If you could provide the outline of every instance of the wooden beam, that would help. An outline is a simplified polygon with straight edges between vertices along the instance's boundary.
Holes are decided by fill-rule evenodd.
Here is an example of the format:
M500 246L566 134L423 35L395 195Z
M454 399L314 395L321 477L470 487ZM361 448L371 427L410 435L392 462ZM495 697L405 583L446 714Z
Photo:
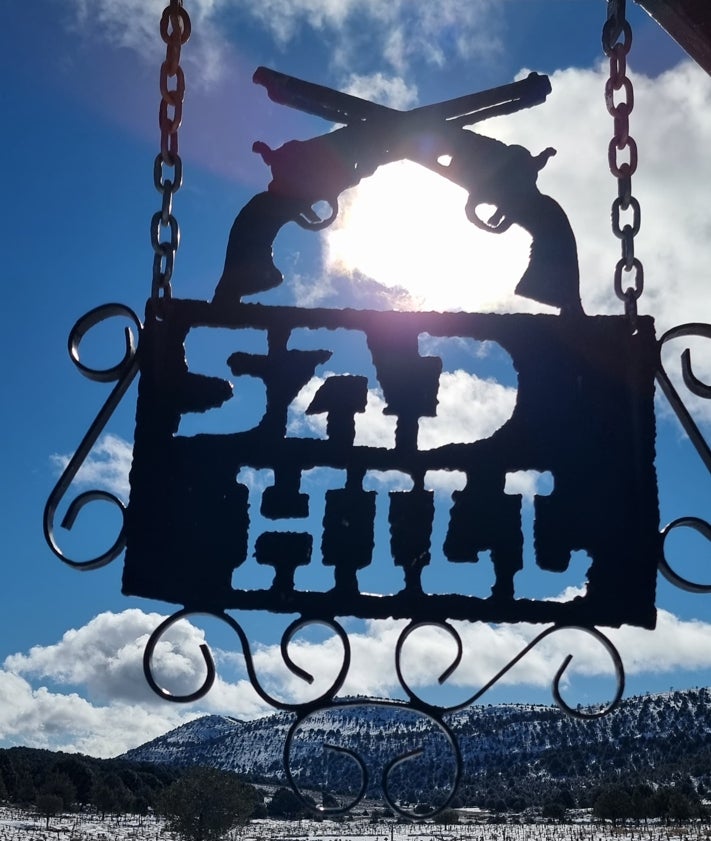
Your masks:
M711 0L634 0L645 9L698 64L711 75Z

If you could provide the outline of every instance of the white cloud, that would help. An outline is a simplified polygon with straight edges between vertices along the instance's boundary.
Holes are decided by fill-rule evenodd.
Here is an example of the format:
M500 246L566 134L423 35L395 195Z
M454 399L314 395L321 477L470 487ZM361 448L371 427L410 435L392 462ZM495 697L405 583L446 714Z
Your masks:
M56 644L35 647L26 652L7 656L0 671L0 738L12 743L82 752L103 756L115 755L155 737L201 714L216 712L254 717L268 711L245 679L230 684L219 677L208 696L200 704L176 705L159 699L147 686L142 667L144 649L149 636L165 617L135 609L117 613L102 613L81 628L68 630ZM198 645L205 642L204 632L185 620L174 625L155 647L152 673L161 686L178 695L194 691L206 670ZM222 654L216 649L213 653L219 670Z
M506 478L505 493L512 495L519 495L530 501L536 495L549 495L553 487L553 478L551 473L532 470L525 470L507 474Z
M195 717L198 713L177 709L169 704L154 709L117 702L101 706L91 703L76 692L62 693L50 690L45 686L33 687L30 682L6 670L0 670L0 737L5 743L82 753L95 756L114 756L138 744L151 739Z
M396 419L383 413L386 405L380 389L368 389L365 412L355 414L355 445L390 448L394 447L395 427ZM327 377L334 374L326 371L323 377L315 376L302 388L290 406L288 412L287 435L297 437L326 438L327 415L323 413L315 414L306 414L306 410Z
M411 108L417 104L418 94L416 86L407 84L401 77L388 77L380 72L367 75L352 74L343 89L350 94L365 99L377 102L392 108L403 110Z
M322 439L326 439L326 428L327 418L325 414L306 414L306 411L313 400L317 392L325 381L328 372L325 372L325 377L315 376L302 388L289 406L287 420L287 435L297 437L310 437Z
M639 165L632 179L632 189L642 208L642 224L634 249L645 266L645 292L640 302L640 312L654 314L660 330L686 320L699 320L699 302L711 318L711 305L705 291L711 247L706 200L697 186L711 171L708 150L711 146L711 79L699 68L687 61L654 79L634 74L635 104L630 119L630 130L639 148ZM604 108L603 91L609 68L603 64L596 70L563 70L551 75L553 91L545 105L487 124L495 135L508 142L524 142L534 153L552 144L558 151L538 177L541 190L555 197L567 212L578 240L583 300L589 313L623 311L612 290L612 276L621 248L610 227L610 207L617 194L616 181L608 171L607 154L614 123ZM673 152L679 141L683 142L684 155Z
M374 49L398 72L405 70L414 56L436 66L443 65L447 54L467 58L477 55L490 57L500 50L498 4L492 0L443 0L437 4L413 3L408 0L264 0L250 6L250 12L278 40L286 45L304 26L328 36L336 61L345 66L356 60L358 50L362 48L362 32L369 31L369 49Z
M92 39L100 36L113 45L131 50L149 62L154 63L165 58L165 46L160 36L158 24L166 4L164 0L122 0L121 4L109 0L70 0L66 8L74 12L73 25L80 31L90 32ZM224 60L226 45L217 25L218 7L224 4L218 0L191 0L188 10L192 24L190 47L181 54L181 63L190 66L191 83L210 84L219 78Z
M632 676L702 669L711 667L711 624L695 621L683 621L662 609L656 631L633 628L602 630L619 650L627 675ZM471 696L528 645L544 628L526 624L495 626L479 623L452 622L462 637L464 656L460 665L446 683L463 700ZM499 683L504 686L548 687L558 668L569 653L573 654L571 673L594 678L613 677L612 662L605 648L591 636L581 631L570 629L552 634L532 649ZM255 657L256 673L278 697L302 701L315 697L329 686L341 661L341 643L333 637L319 644L304 642L295 643L289 648L293 659L315 677L314 684L308 684L285 669L278 645L261 646ZM364 631L350 634L351 668L340 695L392 696L399 694L394 668L394 653L397 640L405 625L401 620L368 621ZM418 691L430 692L440 675L453 660L456 650L452 636L437 628L424 628L411 636L404 648L403 673L409 684Z
M653 632L627 627L610 632L610 637L624 653L625 665L630 674L645 673L668 673L678 669L693 670L708 668L710 660L709 655L709 638L711 627L708 623L695 619L683 620L666 610L660 609L658 613L657 629Z
M381 389L368 389L366 408L364 412L356 415L355 420L355 436L354 443L359 446L380 447L391 449L395 447L395 435L397 420L393 415L386 415L384 412L386 405Z
M489 437L510 419L516 403L516 390L490 379L483 379L461 369L453 372L443 372L440 376L436 417L422 417L419 422L418 447L423 450L433 449L450 443L469 443ZM392 416L384 414L386 404L380 389L368 389L366 410L355 415L356 432L355 443L360 446L392 448L394 446L396 419ZM306 410L326 377L313 377L299 393L289 408L288 436L326 438L326 414L306 415Z
M129 702L153 700L144 680L141 663L146 640L164 617L156 613L148 614L135 608L118 614L101 613L80 629L69 629L58 643L46 646L35 646L28 653L10 655L5 661L5 668L19 675L48 677L58 684L75 687L81 685L91 698L104 702L110 700ZM186 691L190 673L199 673L202 663L198 646L203 640L202 634L184 621L171 629L170 643L162 642L156 650L156 664L166 677L177 681L176 692Z
M243 677L243 660L235 639L236 654L214 649L219 679L203 700L185 706L156 699L145 685L141 663L146 639L164 617L132 609L117 613L102 613L81 628L68 630L59 642L7 657L0 672L0 738L6 743L75 751L101 756L115 755L151 739L201 714L214 713L248 719L270 712ZM711 668L711 625L697 620L685 621L661 609L656 632L628 627L605 632L621 654L628 676ZM331 685L342 662L342 645L334 635L315 641L297 637L288 648L292 659L316 678L311 685L286 669L279 645L255 645L255 668L262 684L279 699L302 702L316 697ZM495 675L543 629L529 624L491 626L481 623L454 622L465 649L462 663L446 683L465 700ZM586 633L572 630L552 633L501 680L502 685L547 686L566 655L572 652L574 672L594 677L612 674L611 663L606 650ZM406 624L400 620L367 621L362 630L350 633L352 666L341 694L392 696L398 693L394 668L395 643ZM176 693L192 690L204 669L198 645L206 640L203 631L187 620L177 624L155 650L154 675ZM426 691L455 657L455 647L451 636L437 628L424 628L411 636L404 647L403 670L407 682L418 691ZM221 669L231 676L221 678Z
M100 438L79 470L75 479L78 484L95 488L108 490L124 500L128 499L129 489L129 474L132 458L132 445L120 437L107 433ZM66 454L53 454L50 458L59 471L64 471L71 457Z
M424 417L419 420L418 447L424 450L432 449L450 443L468 443L490 437L511 418L516 402L516 389L505 386L493 380L479 378L475 375L462 370L441 373L438 395L437 415L432 418Z

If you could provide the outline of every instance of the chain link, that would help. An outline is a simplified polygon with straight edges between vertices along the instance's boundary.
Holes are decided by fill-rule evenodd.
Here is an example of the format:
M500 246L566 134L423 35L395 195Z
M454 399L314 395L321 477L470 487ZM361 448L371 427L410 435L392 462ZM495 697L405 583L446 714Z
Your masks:
M636 329L637 302L644 290L644 273L641 261L636 257L634 240L641 227L641 211L639 203L632 193L631 181L638 164L637 145L629 133L629 118L634 106L634 92L632 83L626 73L628 56L632 43L632 30L625 16L625 0L608 0L608 17L602 29L602 43L603 49L610 62L610 73L605 85L605 101L608 112L614 119L614 133L608 147L608 161L610 170L618 183L618 197L613 201L611 214L613 234L621 241L621 259L617 262L614 272L614 291L618 298L624 302L625 312L630 320L633 330ZM629 214L621 224L621 213ZM620 94L619 101L615 101L615 93ZM623 152L627 159L620 161ZM623 284L623 271L626 279Z
M189 39L191 32L190 18L182 5L182 0L172 0L164 10L160 22L160 35L166 46L166 56L160 68L159 86L161 95L159 109L160 151L155 159L153 176L155 187L162 196L161 209L152 216L150 227L150 239L154 253L152 279L152 295L154 299L171 297L171 281L176 253L179 245L180 233L177 220L172 211L173 195L181 188L183 173L181 159L178 152L178 132L182 119L182 111L185 88L185 76L180 64L181 47ZM170 88L169 84L174 78L176 87ZM166 232L169 238L161 238Z

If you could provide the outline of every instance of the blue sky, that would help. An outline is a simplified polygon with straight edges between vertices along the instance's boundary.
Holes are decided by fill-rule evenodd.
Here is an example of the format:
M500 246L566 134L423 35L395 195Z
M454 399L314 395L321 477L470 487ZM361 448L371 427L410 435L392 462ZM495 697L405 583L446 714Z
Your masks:
M221 678L207 699L185 708L152 698L139 669L143 643L170 605L121 596L121 558L101 570L79 574L58 561L43 542L42 510L65 458L72 453L110 389L80 377L66 354L67 335L76 319L95 306L116 300L141 313L151 284L150 218L160 205L151 178L158 148L158 70L165 51L157 32L162 0L38 0L4 4L2 159L5 203L2 234L6 340L2 363L6 406L0 421L5 449L1 596L0 745L28 744L112 756L205 711L248 717L268 711L245 682L236 641L217 622L179 626L173 643L157 654L162 673L177 688L188 686L203 632L214 649ZM268 170L250 148L255 139L273 145L326 132L329 124L272 104L250 78L260 64L401 108L411 107L510 82L530 70L550 74L554 89L545 106L479 127L510 143L521 143L535 153L551 145L559 151L538 178L541 190L555 197L567 212L578 241L583 305L588 313L621 313L611 282L620 247L609 228L609 209L617 187L607 168L607 147L613 128L602 97L607 70L599 45L606 4L600 0L448 0L435 4L394 0L275 0L251 5L238 0L188 1L194 35L182 53L188 88L179 143L186 177L173 205L183 233L172 284L177 297L209 299L222 269L227 235L238 209L269 182ZM510 297L528 248L518 232L470 257L470 229L447 188L410 169L387 167L345 197L339 221L321 236L284 231L275 254L288 280L272 300L329 307L356 300L403 301L403 285L428 308L500 309L521 304ZM630 63L636 93L630 128L640 147L640 165L632 184L644 214L636 249L645 265L646 290L639 311L655 316L658 334L683 321L711 321L708 268L711 263L711 214L707 199L711 173L711 80L635 5L630 11L635 37ZM711 675L711 601L659 582L657 630L610 631L628 670L628 694L707 684ZM602 700L611 693L606 655L572 633L538 648L483 700L549 701L548 684L563 656L571 649L579 669L570 700ZM685 514L709 518L711 479L661 398L658 402L657 464L662 524ZM534 635L531 627L475 628L461 629L470 651L446 698L469 696ZM355 662L346 690L371 694L393 693L392 655L397 623L352 623ZM114 414L77 491L98 485L126 494L136 395L133 388ZM461 360L452 359L440 433L453 436L473 419L457 409L482 399L504 418L511 392L499 367L499 384L476 391L491 373L480 366L477 379L461 375ZM278 621L243 617L257 648L257 665L270 688L301 698L304 690L278 666ZM419 645L413 682L424 686L447 659L447 640L436 634ZM85 552L101 544L113 523L88 512L62 545ZM87 341L87 361L111 365L121 352L120 327L106 325ZM702 581L709 547L683 535L675 548L677 566ZM215 373L222 350L209 343L187 348L207 373ZM496 292L466 278L467 264L485 259L494 272ZM313 639L300 646L303 663L323 662L334 641ZM696 374L711 380L711 354L698 342L693 356ZM547 585L550 597L585 581L573 570ZM692 408L707 436L711 433L711 408L695 402ZM186 435L223 422L206 417L186 420ZM482 561L472 574L486 587L487 569ZM521 591L539 584L522 572Z

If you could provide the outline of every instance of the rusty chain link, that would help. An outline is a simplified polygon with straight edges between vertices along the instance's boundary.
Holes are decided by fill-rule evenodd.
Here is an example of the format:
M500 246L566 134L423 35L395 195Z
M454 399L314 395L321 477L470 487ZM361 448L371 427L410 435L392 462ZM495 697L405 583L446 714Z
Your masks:
M605 100L607 109L614 121L614 134L608 146L608 160L610 171L618 180L618 195L612 205L612 231L621 242L621 259L617 262L614 273L614 292L623 302L634 331L637 317L637 302L644 290L644 274L642 262L635 256L634 239L641 227L641 211L639 203L632 193L631 179L637 168L638 159L636 143L629 133L629 116L634 106L634 93L632 83L626 73L628 56L632 43L632 33L630 25L625 16L625 0L608 0L608 17L602 29L602 43L603 49L610 62L610 73L605 85ZM619 162L619 153L627 151L628 161ZM630 277L631 286L623 284L623 272ZM615 93L623 92L619 102L615 102ZM630 212L623 225L620 216Z
M152 295L154 299L171 297L171 279L180 237L178 222L172 211L172 196L180 189L182 182L182 163L178 151L178 132L182 119L182 109L185 90L185 78L180 63L181 46L189 39L191 32L190 18L182 5L182 0L172 0L164 10L160 22L160 35L166 46L166 56L161 66L159 83L161 96L159 109L160 149L154 163L154 185L162 197L161 209L152 216L150 227L150 240L154 252L152 282ZM169 88L170 79L175 79L175 88ZM161 233L169 233L169 239L161 239ZM171 178L166 171L173 169Z

